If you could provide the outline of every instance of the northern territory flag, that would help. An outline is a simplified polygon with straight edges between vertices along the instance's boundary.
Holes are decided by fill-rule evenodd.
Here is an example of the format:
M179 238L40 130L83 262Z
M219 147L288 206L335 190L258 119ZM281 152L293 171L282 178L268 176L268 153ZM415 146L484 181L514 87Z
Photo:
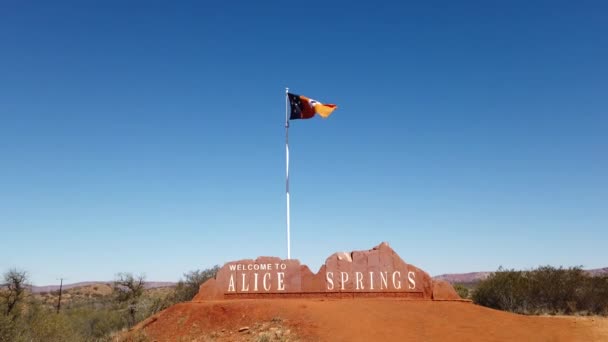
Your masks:
M320 115L321 117L326 118L338 107L333 104L324 104L318 101L299 95L288 93L289 103L290 101L291 111L290 120L301 119L309 119L313 117L315 113Z

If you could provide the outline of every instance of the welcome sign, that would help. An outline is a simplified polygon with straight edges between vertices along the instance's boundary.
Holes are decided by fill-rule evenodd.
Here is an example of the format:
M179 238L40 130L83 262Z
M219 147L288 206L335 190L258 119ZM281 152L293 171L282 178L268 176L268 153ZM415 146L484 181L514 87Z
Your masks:
M260 257L254 260L250 259L226 263L218 272L215 278L203 284L194 300L205 300L239 298L279 298L302 297L396 297L415 299L440 299L444 300L459 299L459 297L450 285L441 281L433 281L427 273L420 269L403 261L387 243L382 243L370 250L336 253L327 258L325 263L315 275L306 265L301 265L298 260L285 260L275 257Z

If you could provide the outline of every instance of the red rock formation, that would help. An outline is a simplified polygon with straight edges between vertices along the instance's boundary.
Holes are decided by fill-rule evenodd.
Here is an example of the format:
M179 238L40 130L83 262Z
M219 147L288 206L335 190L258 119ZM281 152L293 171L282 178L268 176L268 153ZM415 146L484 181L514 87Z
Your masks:
M433 280L433 300L462 300L451 284L446 281L442 280Z
M387 243L382 243L370 250L347 253L341 252L331 255L317 273L313 274L307 266L303 265L297 260L285 260L275 257L260 257L254 260L249 259L226 263L219 271L215 278L203 283L193 301L235 298L277 298L310 297L398 297L430 300L435 298L445 300L460 299L449 283L435 284L427 273L420 269L403 261Z

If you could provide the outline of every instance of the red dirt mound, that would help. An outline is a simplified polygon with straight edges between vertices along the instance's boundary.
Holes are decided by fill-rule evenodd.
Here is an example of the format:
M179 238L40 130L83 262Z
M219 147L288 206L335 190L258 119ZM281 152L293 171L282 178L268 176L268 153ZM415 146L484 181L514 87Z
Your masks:
M463 302L419 301L375 298L349 300L307 299L228 300L184 303L173 306L138 325L128 336L135 336L143 333L152 341L338 341L545 341L608 341L608 319L600 318L523 316L494 310Z

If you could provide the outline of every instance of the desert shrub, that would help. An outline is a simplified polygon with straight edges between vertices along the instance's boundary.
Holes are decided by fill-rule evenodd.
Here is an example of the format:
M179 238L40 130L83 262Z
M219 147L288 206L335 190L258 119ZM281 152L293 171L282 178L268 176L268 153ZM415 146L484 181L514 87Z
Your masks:
M545 266L529 272L530 283L529 296L535 310L542 312L558 313L556 312L571 313L577 311L578 302L579 300L578 295L586 290L586 280L590 277L585 276L581 268L559 269L551 267Z
M112 332L119 331L128 326L128 320L121 308L116 306L102 307L95 308L94 306L83 306L79 307L66 309L63 314L68 317L72 324L73 329L80 335L83 341L99 341L109 336Z
M0 289L0 302L3 307L3 311L6 316L16 315L20 310L19 306L21 305L24 300L27 293L28 281L29 277L27 272L16 268L12 268L3 274L3 283Z
M173 299L173 295L169 296L163 297L162 298L156 297L151 297L145 298L140 301L140 308L138 312L137 320L140 321L145 319L167 308L175 303Z
M135 276L130 273L118 273L115 282L114 280L113 292L115 295L118 302L122 304L127 304L128 312L130 320L130 326L134 326L137 321L138 308L142 305L138 302L144 293L145 285L145 278L143 275Z
M507 270L506 271L501 268L499 271L494 273L485 280L479 283L473 295L473 301L478 304L497 309L509 311L520 312L528 307L524 293L524 289L526 286L526 282L521 271Z
M217 265L209 269L192 271L184 274L184 279L180 279L174 290L171 293L164 296L144 296L138 301L137 308L137 313L135 319L136 322L141 321L177 303L192 300L197 293L201 284L210 279L215 277L219 269Z
M68 342L75 341L82 341L73 329L70 322L65 316L56 314L54 310L45 306L34 300L30 300L24 304L18 315L8 316L5 315L0 321L0 341L22 342L39 341L44 341L55 342L64 341Z
M586 310L590 313L594 313L608 316L608 275L602 275L604 276L586 277L585 280L585 285L583 289L577 292L577 302L581 310Z
M179 281L175 289L174 302L183 302L192 300L199 290L200 285L209 279L214 278L219 270L220 267L217 265L211 268L203 270L197 270L189 272L184 274L184 279Z
M80 339L77 333L73 328L68 318L62 314L56 314L56 312L45 308L38 307L30 313L29 312L27 318L28 336L27 340L32 341L46 341L50 342L79 341Z
M15 324L12 318L4 314L0 314L0 342L11 342L15 340L16 333Z
M608 310L608 276L600 277L593 277L584 273L580 267L566 269L544 266L533 270L525 271L505 270L501 268L486 279L480 282L474 292L472 298L475 303L497 309L519 313L528 314L548 313L552 314L561 313L565 314L582 313L605 314Z
M469 289L463 285L461 284L454 284L453 286L455 290L461 298L466 299L470 298L469 297Z

